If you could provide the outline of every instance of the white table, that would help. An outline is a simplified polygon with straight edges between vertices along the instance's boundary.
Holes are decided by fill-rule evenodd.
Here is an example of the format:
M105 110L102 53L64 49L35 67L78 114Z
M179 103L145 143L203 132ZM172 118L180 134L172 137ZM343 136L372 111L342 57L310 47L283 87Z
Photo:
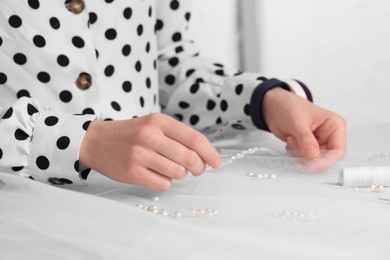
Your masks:
M389 137L390 124L351 130L349 137L349 153L344 161L328 172L317 174L307 174L296 170L287 158L266 153L249 156L217 171L207 173L197 178L189 176L182 181L175 183L169 192L159 194L139 187L133 187L113 182L98 175L92 175L88 187L73 187L80 193L54 187L0 173L0 259L185 259L374 259L390 259L390 203L390 190L378 193L337 186L337 171L344 166L363 164L371 154L381 152L390 152ZM256 132L230 140L221 140L214 143L224 151L259 146L268 147L276 151L283 151L283 144L266 133ZM137 208L137 204L165 209L169 215L182 214L182 218L169 217ZM260 179L246 176L249 171L276 175L275 179ZM219 211L217 215L205 217L200 209L211 209ZM390 158L383 159L383 163L390 162Z

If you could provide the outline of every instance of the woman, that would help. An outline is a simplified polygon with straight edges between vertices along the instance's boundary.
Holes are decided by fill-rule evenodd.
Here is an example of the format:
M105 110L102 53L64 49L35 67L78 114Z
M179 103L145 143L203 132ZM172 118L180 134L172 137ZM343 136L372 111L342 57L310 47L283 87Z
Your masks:
M242 73L206 59L201 56L187 33L190 16L190 1L184 0L93 0L31 0L21 1L3 0L0 4L0 134L0 170L41 181L59 185L79 182L86 179L91 168L117 181L140 185L159 191L169 190L172 179L182 179L188 171L196 175L203 174L206 164L218 168L221 158L205 136L197 131L237 131L255 127L270 131L286 142L288 149L300 150L307 159L315 158L321 149L345 151L345 122L340 116L312 104L310 91L302 84L292 80L284 82L254 73Z

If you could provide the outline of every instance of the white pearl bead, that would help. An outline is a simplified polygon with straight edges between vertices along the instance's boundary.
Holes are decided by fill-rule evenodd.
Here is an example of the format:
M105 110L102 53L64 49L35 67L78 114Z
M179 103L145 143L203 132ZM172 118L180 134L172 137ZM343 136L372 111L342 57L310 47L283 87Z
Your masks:
M166 216L170 215L169 214L169 211L168 210L163 208L163 209L160 210L160 214Z
M175 211L173 217L177 219L181 219L182 217L182 213L178 211Z
M153 205L152 205L148 207L147 210L148 211L153 213L157 213L158 211L158 207Z
M159 199L159 197L155 196L155 198L154 196L152 200L154 201L158 201Z

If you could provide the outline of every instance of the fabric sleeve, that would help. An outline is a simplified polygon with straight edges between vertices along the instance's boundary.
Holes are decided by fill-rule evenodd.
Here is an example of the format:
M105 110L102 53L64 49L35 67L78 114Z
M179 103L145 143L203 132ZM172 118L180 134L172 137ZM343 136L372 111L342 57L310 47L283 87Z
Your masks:
M0 171L9 173L57 185L79 183L88 176L89 169L81 171L78 163L79 149L82 140L91 120L96 118L92 115L77 115L57 113L53 111L45 109L34 99L26 97L22 97L15 102L11 108L0 110Z
M250 103L251 97L256 87L269 79L263 75L258 73L241 72L234 68L228 68L221 64L203 57L190 37L188 31L189 22L191 17L191 0L158 0L157 5L157 18L156 29L158 40L159 55L158 59L160 92L160 102L164 113L168 114L198 130L205 130L215 127L220 131L226 133L255 128L250 115Z

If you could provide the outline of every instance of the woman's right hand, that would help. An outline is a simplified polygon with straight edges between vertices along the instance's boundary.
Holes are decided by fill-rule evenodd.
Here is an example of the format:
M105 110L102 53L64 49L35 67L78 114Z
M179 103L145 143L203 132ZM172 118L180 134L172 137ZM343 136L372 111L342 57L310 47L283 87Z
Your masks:
M188 126L168 116L161 114L151 114L146 116L134 119L102 122L94 120L89 126L80 148L80 165L91 168L116 181L143 186L158 191L165 191L170 188L173 179L178 180L183 179L188 171L197 177L205 171L206 164L214 168L219 168L221 161L219 154L205 136Z

